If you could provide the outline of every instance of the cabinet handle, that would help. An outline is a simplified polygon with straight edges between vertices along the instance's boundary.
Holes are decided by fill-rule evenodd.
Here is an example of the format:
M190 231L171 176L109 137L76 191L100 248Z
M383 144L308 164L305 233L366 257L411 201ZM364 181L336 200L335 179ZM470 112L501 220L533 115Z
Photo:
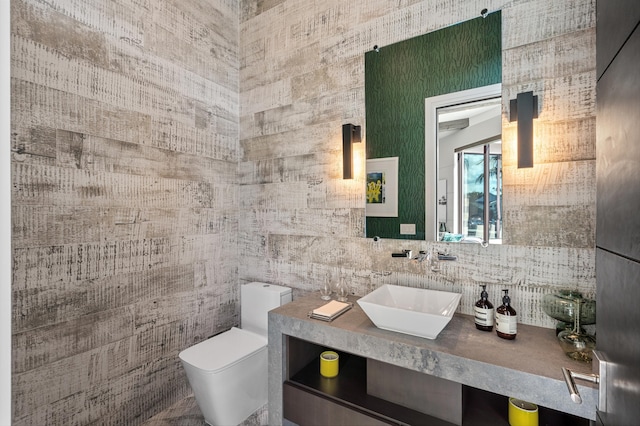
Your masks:
M570 394L572 401L577 404L582 404L582 399L578 390L574 379L579 379L587 381L598 384L600 381L600 376L597 374L589 374L577 373L570 370L562 366L562 370L566 384Z
M582 399L579 393L574 379L579 379L598 384L598 410L604 412L607 410L607 395L606 388L608 375L607 371L611 362L603 352L594 350L592 361L592 371L598 371L598 374L588 374L576 373L562 366L562 370L565 381L573 402L581 405Z

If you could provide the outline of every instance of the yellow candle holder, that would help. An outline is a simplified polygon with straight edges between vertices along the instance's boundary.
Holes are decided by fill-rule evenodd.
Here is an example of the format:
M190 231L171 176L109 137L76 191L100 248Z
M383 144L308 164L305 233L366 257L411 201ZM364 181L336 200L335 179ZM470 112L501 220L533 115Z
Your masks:
M326 351L321 353L320 358L320 374L324 377L328 378L332 378L337 376L339 371L339 356L336 352L332 351Z
M510 426L538 426L538 406L532 403L513 398L509 398L509 406L508 413Z

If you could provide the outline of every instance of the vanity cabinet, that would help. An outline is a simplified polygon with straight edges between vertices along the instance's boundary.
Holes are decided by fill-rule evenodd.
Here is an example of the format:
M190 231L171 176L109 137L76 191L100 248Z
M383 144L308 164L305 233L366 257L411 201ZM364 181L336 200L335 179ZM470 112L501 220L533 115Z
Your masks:
M441 426L508 425L508 397L481 390L388 364L340 351L340 372L336 378L324 378L319 373L319 355L322 351L331 349L288 336L288 350L287 358L297 364L292 358L303 352L318 354L298 371L290 370L291 377L283 383L283 416L287 421L302 426L346 425L420 425ZM539 406L540 425L589 425L589 420ZM384 399L371 394L371 381L386 387ZM299 346L307 346L308 351L300 351Z
M586 425L595 418L597 391L591 384L578 385L584 403L578 405L571 401L561 371L562 366L584 373L591 373L591 366L567 358L556 341L554 330L521 325L515 342L499 339L495 334L476 331L472 316L456 314L436 340L430 340L377 329L355 302L352 309L330 323L308 318L307 313L323 303L314 295L298 299L269 313L269 424L328 425L383 424L404 425L508 425L508 396L535 403L539 406L540 424L567 425ZM328 380L319 374L319 354L325 350L334 350L340 354L340 369L337 377ZM433 411L433 407L443 409L447 415ZM424 378L434 381L423 383Z

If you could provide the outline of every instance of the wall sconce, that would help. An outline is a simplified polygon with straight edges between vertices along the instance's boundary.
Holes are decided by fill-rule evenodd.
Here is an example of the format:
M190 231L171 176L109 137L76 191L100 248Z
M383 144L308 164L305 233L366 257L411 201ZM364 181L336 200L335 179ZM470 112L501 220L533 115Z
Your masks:
M353 179L352 172L353 167L352 162L352 143L361 142L361 126L357 126L352 124L344 124L342 128L343 140L343 179Z
M533 118L538 118L538 96L534 96L532 91L518 94L516 99L510 100L510 122L517 121L517 144L518 168L524 168L533 167Z

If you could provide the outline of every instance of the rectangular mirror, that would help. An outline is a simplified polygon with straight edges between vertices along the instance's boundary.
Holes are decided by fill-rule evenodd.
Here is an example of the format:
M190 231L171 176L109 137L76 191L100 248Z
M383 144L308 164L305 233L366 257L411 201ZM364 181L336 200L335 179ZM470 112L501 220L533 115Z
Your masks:
M391 45L378 48L365 54L366 159L398 158L397 195L398 212L396 216L366 216L366 236L401 239L434 240L438 238L439 220L437 216L437 182L436 159L429 165L425 146L428 130L435 130L426 123L425 99L498 84L498 98L502 61L501 36L501 12L490 13L485 19L481 17ZM481 221L472 216L480 211L469 206L462 224L454 225L453 212L443 211L446 230L466 230L469 237L474 226L473 237L477 235L479 224L484 234L484 224L496 221L495 214ZM454 193L453 178L445 178L443 191ZM468 188L467 200L472 196L473 188ZM433 151L441 151L433 140ZM499 237L494 231L495 241Z

